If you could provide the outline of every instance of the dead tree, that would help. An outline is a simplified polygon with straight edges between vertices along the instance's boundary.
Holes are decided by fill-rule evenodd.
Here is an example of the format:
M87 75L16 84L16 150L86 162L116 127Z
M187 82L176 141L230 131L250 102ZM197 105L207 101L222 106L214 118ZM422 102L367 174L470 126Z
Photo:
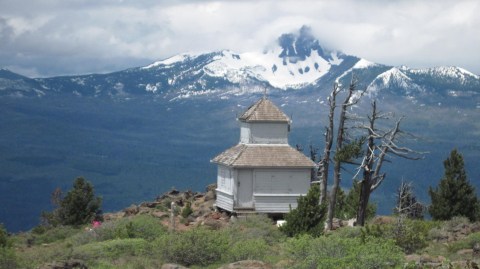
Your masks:
M330 155L333 142L334 115L334 113L336 106L336 97L339 91L338 83L335 83L331 95L328 97L329 113L328 119L329 123L325 132L325 147L323 155L319 163L319 170L320 192L319 203L321 204L326 201L327 191L328 175L329 171Z
M423 219L424 215L425 207L423 204L418 201L414 193L412 183L410 182L407 183L402 180L402 181L398 189L396 194L397 198L396 205L394 209L394 213L400 215L405 216L412 219Z
M347 113L347 109L357 104L361 96L365 91L357 98L354 97L354 93L356 90L356 80L353 76L347 93L347 94L342 104L338 122L338 128L336 140L336 156L342 150L344 144L346 133L346 128L345 124L348 117ZM341 179L341 168L342 162L346 162L344 158L338 158L337 156L334 159L333 183L330 195L327 216L327 230L332 230L332 224L335 208L337 191L339 187Z
M387 154L413 160L417 160L421 158L422 153L413 150L409 148L398 146L396 142L401 135L405 134L400 128L400 124L404 117L397 119L394 127L386 131L382 131L376 128L376 121L380 119L390 119L390 114L377 112L376 101L372 102L372 114L368 116L368 125L360 127L366 129L368 134L367 139L367 145L360 169L363 173L363 179L360 181L361 187L359 206L357 212L357 225L363 226L365 222L366 211L370 195L374 190L378 188L385 178L385 173L381 173L381 169L384 161ZM377 146L377 140L379 144Z

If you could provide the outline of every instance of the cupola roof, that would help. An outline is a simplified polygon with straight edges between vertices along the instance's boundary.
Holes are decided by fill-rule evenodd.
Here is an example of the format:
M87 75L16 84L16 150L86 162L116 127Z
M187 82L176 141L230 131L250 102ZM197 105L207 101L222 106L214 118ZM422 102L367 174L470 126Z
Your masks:
M238 119L244 122L281 122L290 123L290 118L286 115L274 104L264 96L258 101L247 109Z

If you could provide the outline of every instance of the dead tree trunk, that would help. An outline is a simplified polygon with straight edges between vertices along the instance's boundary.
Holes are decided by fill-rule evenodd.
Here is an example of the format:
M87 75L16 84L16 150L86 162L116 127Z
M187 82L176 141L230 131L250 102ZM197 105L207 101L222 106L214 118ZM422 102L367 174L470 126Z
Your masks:
M370 194L371 192L374 159L375 157L374 153L375 151L375 137L373 132L376 118L377 118L376 105L375 100L372 105L372 115L369 119L368 137L367 148L365 153L365 157L362 163L363 169L363 179L360 183L361 185L360 192L359 203L357 211L356 221L357 225L364 226L366 213Z
M330 159L330 155L333 142L334 115L334 113L336 106L336 97L339 91L338 83L335 83L333 87L332 93L328 99L329 109L329 114L328 118L329 122L328 126L326 127L325 138L325 147L324 152L322 158L319 163L320 185L320 192L319 203L322 204L326 201L327 193L327 188L329 168Z
M365 222L366 211L370 195L383 181L385 177L385 173L381 173L381 169L386 156L389 153L393 155L412 160L417 160L422 157L417 156L423 154L404 147L399 147L395 141L398 137L398 135L403 133L400 129L400 123L403 118L397 119L395 126L391 129L385 132L380 131L376 129L375 124L376 120L383 118L384 119L388 118L386 114L377 113L376 102L374 101L372 105L372 113L369 117L369 125L364 127L368 132L368 146L360 168L363 170L363 178L361 182L361 191L359 205L357 212L357 225L364 226ZM375 144L376 139L380 141L380 146Z
M354 104L351 101L352 96L355 89L355 81L352 79L347 95L341 107L341 111L339 121L336 143L336 152L338 153L343 146L345 131L345 122L347 118L347 108ZM330 198L328 207L327 220L327 230L331 230L335 208L336 202L336 197L338 189L340 184L341 178L341 162L343 161L338 158L334 158L334 169L333 178L334 182L330 194Z

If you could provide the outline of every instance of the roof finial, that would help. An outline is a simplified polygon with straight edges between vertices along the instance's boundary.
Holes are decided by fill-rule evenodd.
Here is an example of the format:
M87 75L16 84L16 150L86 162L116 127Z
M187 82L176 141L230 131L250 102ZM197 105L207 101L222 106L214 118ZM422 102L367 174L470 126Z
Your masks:
M267 99L267 87L265 86L264 88L264 92L263 99Z

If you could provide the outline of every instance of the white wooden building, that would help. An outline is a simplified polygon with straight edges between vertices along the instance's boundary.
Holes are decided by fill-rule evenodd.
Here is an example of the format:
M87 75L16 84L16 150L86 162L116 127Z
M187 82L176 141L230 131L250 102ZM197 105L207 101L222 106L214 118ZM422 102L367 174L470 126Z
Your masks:
M311 169L315 167L315 163L303 154L288 144L288 136L291 120L281 110L265 97L264 97L248 108L238 119L240 123L240 139L239 144L225 151L211 160L218 165L217 187L216 191L217 195L216 206L231 212L252 211L266 213L287 213L291 208L297 208L297 198L301 195L305 196L310 186Z

